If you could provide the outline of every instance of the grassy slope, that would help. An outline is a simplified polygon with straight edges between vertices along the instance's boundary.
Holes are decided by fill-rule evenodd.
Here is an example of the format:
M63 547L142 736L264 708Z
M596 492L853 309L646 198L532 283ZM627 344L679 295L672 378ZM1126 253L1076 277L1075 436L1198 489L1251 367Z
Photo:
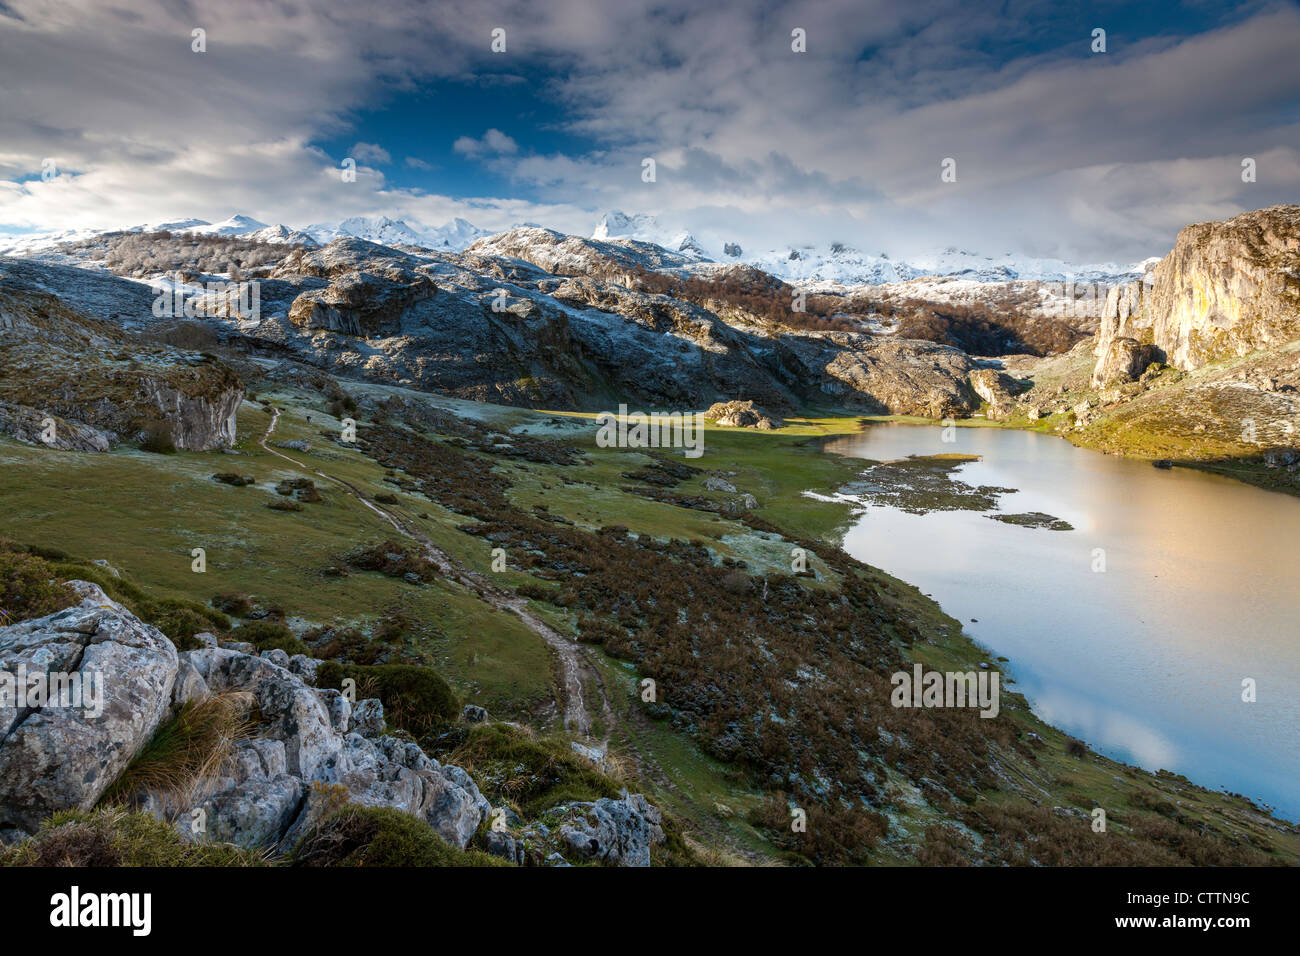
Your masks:
M0 495L6 502L0 534L109 561L166 595L205 600L218 591L243 589L315 622L367 621L396 606L423 623L412 641L468 698L500 713L521 713L550 697L552 678L548 651L532 633L455 585L436 584L422 589L369 573L332 581L318 573L356 543L390 536L386 524L319 479L325 500L298 513L272 512L270 486L296 469L255 446L268 420L262 409L246 404L240 413L238 456L192 453L163 457L125 450L102 456L61 453L0 441ZM502 464L513 482L510 497L520 507L540 504L586 528L622 523L638 534L706 540L717 556L744 558L756 572L764 565L788 568L790 545L731 520L623 493L621 474L647 463L643 455L595 447L593 428L565 436L591 455L592 467ZM1151 775L1097 756L1069 757L1063 735L1038 721L1021 702L1014 713L1047 744L1033 762L1011 752L1000 754L1006 787L981 799L1015 801L1017 792L1050 806L1104 807L1119 820L1127 807L1167 799L1192 819L1215 819L1220 827L1239 828L1292 862L1300 859L1300 835L1280 828L1240 799L1202 790L1174 777ZM633 703L637 676L630 666L591 649L620 719L611 743L614 752L642 758L641 789L696 826L700 835L755 858L773 855L772 847L742 818L762 797L731 771L661 724L645 720ZM727 473L730 481L759 499L758 515L805 538L836 546L849 517L848 506L801 497L803 489L829 491L854 475L861 463L818 453L809 438L855 431L856 418L802 419L776 434L712 428L705 435L706 456L690 463ZM285 410L275 439L306 438L315 446L310 453L288 452L365 490L396 493L400 509L461 562L486 573L492 561L486 542L455 529L468 520L385 484L383 470L372 461L320 441L317 431L338 425L321 411L319 397L283 390L264 394ZM917 658L939 669L971 669L987 655L961 634L960 625L913 587L880 573L885 599L918 625L927 640L917 644ZM901 812L881 860L909 862L931 817L918 800L914 813ZM473 413L505 427L543 417L520 410L473 406ZM231 470L256 477L257 486L232 488L209 480L213 472ZM190 571L189 549L206 547L209 571L201 577ZM537 605L556 627L572 633L574 623L555 607ZM678 492L700 493L702 474L678 486ZM533 579L506 571L501 583L511 585ZM825 574L814 555L810 566Z
M276 481L303 473L255 445L270 419L259 407L246 403L239 413L237 455L185 452L165 457L127 449L97 456L37 449L7 440L0 443L0 493L5 505L0 534L22 542L42 542L82 557L105 560L159 596L182 597L205 602L218 592L241 591L273 603L312 622L365 625L397 608L419 622L413 639L417 653L449 676L468 699L504 714L523 714L550 697L550 655L513 615L496 611L457 585L439 582L420 588L374 573L356 573L346 578L323 578L319 572L357 545L393 536L391 528L336 487L316 478L324 500L292 513L268 509ZM369 493L391 490L375 462L331 446L287 454L341 477ZM274 440L304 438L323 447L317 432L328 416L274 395L285 409ZM212 481L210 475L225 470L256 478L256 485L238 488ZM202 575L191 571L191 548L205 548L207 569Z

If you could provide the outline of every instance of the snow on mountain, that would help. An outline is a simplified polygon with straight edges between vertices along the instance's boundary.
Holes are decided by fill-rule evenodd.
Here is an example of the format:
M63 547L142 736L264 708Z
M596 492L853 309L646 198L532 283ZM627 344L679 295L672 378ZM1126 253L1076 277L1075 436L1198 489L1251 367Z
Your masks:
M76 229L57 232L36 233L17 235L0 235L0 255L20 256L50 250L62 243L83 241L99 234L101 230L85 229Z
M243 215L236 214L221 222L185 228L178 230L170 230L204 235L223 236L243 236L255 231L266 228L268 224Z
M189 218L185 219L146 224L129 228L126 232L157 232L161 231L176 232L183 232L200 227L208 227L212 225L208 220Z
M670 251L674 251L701 260L711 258L696 238L690 232L679 230L664 230L655 216L644 214L628 215L617 210L612 210L602 216L590 238L598 240L627 239L652 243Z
M304 231L322 244L343 236L352 236L385 245L411 245L444 251L459 251L488 233L459 217L442 227L434 229L416 229L404 221L381 217L353 217L334 223L320 223L307 226Z
M707 261L748 263L786 281L845 285L875 285L900 282L924 276L954 276L981 282L1028 280L1055 282L1118 283L1142 276L1145 263L1077 265L1057 259L1025 257L1006 253L996 257L951 247L935 254L918 256L905 261L891 259L886 253L865 253L838 242L762 250L752 248L752 243L724 240L713 243L664 225L656 216L611 210L600 218L591 237L595 239L627 238L648 242Z
M313 247L318 245L317 241L310 235L302 231L291 229L281 224L277 224L244 234L243 238L275 245L284 244L295 244Z
M430 248L455 251L462 250L478 239L491 234L486 230L480 229L462 218L457 217L447 224L437 229L425 231L425 236L429 241L422 244Z

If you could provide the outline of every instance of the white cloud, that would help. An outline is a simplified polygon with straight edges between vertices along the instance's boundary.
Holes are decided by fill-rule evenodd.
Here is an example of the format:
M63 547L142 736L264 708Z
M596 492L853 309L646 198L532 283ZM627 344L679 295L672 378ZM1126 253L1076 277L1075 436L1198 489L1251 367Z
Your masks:
M1078 24L1051 4L972 8L955 0L879 2L863 17L858 0L772 3L764 10L707 8L688 0L607 5L561 0L539 7L520 0L390 0L356 7L309 0L292 7L247 0L177 4L156 0L6 0L0 34L0 176L24 182L0 184L0 224L39 228L107 227L182 216L222 219L233 211L290 224L381 213L435 223L458 215L491 229L525 219L586 233L604 207L658 213L661 220L773 243L837 238L874 251L949 245L1085 259L1127 259L1164 251L1184 223L1294 199L1300 192L1300 78L1292 63L1300 41L1300 13L1292 6L1259 5L1252 15L1193 38L1113 36L1105 57L1078 56ZM539 71L555 110L512 127L459 138L452 148L511 180L535 202L508 196L458 200L395 188L375 167L362 165L355 183L340 183L339 161L310 144L346 136L358 116L396 89L414 89L432 79L479 77L483 86L532 81ZM528 122L596 143L588 152L542 152L530 146ZM404 144L385 136L388 148L358 142L353 157L383 167ZM485 37L499 23L511 28L508 56L491 55ZM1013 49L1030 35L1037 51L996 63L987 50ZM789 51L789 24L808 30L808 54ZM35 178L45 157L56 157L63 174L48 183ZM939 183L939 160L958 159L958 183ZM1240 183L1242 156L1259 160L1258 183ZM191 52L190 30L206 29L208 53ZM641 159L657 158L657 182L641 182Z
M376 144L358 142L351 149L349 155L359 163L373 163L384 165L391 163L391 157L388 151Z
M512 155L518 152L518 146L515 140L495 128L486 130L481 139L464 136L457 138L453 145L453 150L470 158L505 155Z

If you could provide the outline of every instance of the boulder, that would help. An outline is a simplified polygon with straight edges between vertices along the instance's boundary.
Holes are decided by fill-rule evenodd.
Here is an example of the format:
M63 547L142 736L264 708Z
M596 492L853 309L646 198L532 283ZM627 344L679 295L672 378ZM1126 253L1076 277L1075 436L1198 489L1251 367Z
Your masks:
M564 821L558 827L560 838L571 853L585 860L623 866L650 866L650 847L664 841L661 812L640 794L627 794L621 799L602 798L592 803L577 803L569 805Z
M1094 386L1101 387L1137 381L1152 363L1160 358L1160 351L1153 345L1143 344L1132 338L1122 336L1111 339L1104 355L1101 355L1093 373L1092 379Z
M82 603L46 617L0 628L0 665L11 686L19 675L93 675L103 693L98 714L62 703L0 707L0 834L30 834L54 811L91 808L158 728L178 707L214 694L232 694L258 715L217 770L193 782L182 796L145 790L128 796L131 802L170 820L189 838L232 842L242 846L287 848L309 825L345 802L396 808L425 820L448 842L463 849L492 809L465 770L432 760L414 743L383 735L383 709L377 700L365 700L353 707L338 690L313 688L307 681L319 662L273 650L259 656L248 647L210 645L179 654L164 634L140 621L91 583L70 582Z
M762 430L771 430L783 427L785 423L779 416L766 411L759 407L751 400L714 403L704 414L706 420L714 421L720 425L731 427L750 427Z
M160 631L140 621L91 583L72 582L81 603L50 615L0 628L0 666L9 687L41 677L63 675L80 680L83 690L79 699L48 700L35 706L0 706L0 829L11 827L31 834L44 819L56 811L90 808L148 740L172 708L178 670L177 650ZM102 711L96 715L91 692L97 684ZM3 704L14 702L11 693Z

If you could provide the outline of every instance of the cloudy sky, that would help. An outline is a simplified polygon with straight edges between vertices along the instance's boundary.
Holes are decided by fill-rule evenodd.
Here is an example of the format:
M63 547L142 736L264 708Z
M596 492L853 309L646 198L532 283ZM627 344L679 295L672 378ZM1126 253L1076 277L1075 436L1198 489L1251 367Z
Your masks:
M0 232L108 227L193 216L217 221L235 212L296 226L354 215L386 214L435 227L458 215L494 231L526 220L585 235L605 209L655 213L666 224L759 246L836 241L897 255L949 246L1092 261L1129 260L1166 251L1180 225L1300 198L1300 6L1280 2L974 3L951 0L821 0L815 3L598 0L384 2L114 0L0 1ZM941 182L941 163L955 159L956 182ZM1242 182L1242 159L1255 160L1256 182ZM356 160L356 182L343 182L341 163ZM656 160L656 181L642 182L644 159ZM796 27L806 34L806 53L791 49ZM206 52L195 52L194 30L205 30ZM1105 30L1105 53L1092 51L1097 29ZM492 50L494 30L504 30L505 51Z

